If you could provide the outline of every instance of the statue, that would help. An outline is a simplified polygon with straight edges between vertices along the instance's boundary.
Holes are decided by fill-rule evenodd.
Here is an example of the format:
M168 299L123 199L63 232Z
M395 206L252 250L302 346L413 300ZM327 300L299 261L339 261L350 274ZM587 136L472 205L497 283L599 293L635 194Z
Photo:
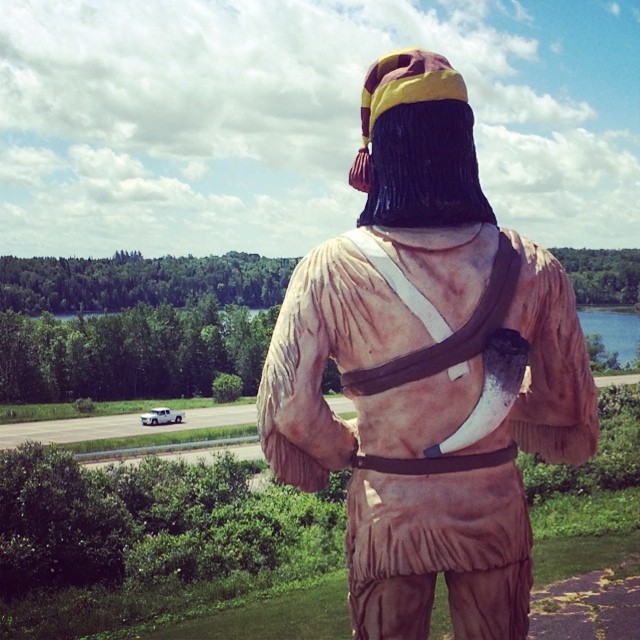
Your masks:
M277 480L312 492L326 487L329 471L353 468L347 496L348 524L346 547L349 575L349 603L355 639L428 638L436 575L443 571L448 586L450 611L456 639L524 640L528 630L532 536L520 472L514 462L517 449L541 454L547 462L581 464L596 453L599 431L596 390L570 284L560 264L548 251L514 231L500 228L480 185L473 135L473 117L464 80L443 56L417 48L388 53L373 64L366 76L361 106L363 143L350 173L350 185L369 194L356 229L317 246L297 265L286 294L265 363L258 398L259 431L264 452ZM353 399L358 417L348 422L333 413L321 394L321 379L329 357L336 361L346 396Z

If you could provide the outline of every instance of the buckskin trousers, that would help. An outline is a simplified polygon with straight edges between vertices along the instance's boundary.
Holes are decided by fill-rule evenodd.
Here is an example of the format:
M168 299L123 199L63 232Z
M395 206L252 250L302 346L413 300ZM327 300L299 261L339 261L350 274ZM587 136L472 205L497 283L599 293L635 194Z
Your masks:
M483 571L457 572L444 572L449 594L449 606L455 640L526 640L528 631L529 598L533 580L531 559L527 559L499 568ZM350 579L349 601L354 639L359 640L424 640L428 638L436 584L437 572L423 575L400 576L387 579L357 582Z

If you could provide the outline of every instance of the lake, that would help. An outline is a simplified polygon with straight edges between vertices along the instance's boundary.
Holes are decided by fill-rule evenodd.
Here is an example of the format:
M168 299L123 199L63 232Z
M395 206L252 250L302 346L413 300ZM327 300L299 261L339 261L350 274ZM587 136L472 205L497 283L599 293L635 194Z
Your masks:
M607 352L617 352L620 365L634 362L636 358L636 352L640 338L640 315L602 311L593 311L579 310L578 315L583 331L586 335L591 334L600 334Z

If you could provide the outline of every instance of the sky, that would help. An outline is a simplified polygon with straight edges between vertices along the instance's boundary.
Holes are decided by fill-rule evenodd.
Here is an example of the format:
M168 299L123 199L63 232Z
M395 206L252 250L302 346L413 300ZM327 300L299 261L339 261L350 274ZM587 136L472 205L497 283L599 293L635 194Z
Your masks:
M118 251L140 251L144 257L222 255L232 250L272 257L300 257L325 240L354 227L367 196L348 187L347 175L360 143L360 97L366 69L381 55L397 48L416 46L444 54L465 79L476 121L475 134L481 182L501 226L515 229L546 247L603 248L640 248L640 1L623 0L153 0L0 0L0 255L106 258Z

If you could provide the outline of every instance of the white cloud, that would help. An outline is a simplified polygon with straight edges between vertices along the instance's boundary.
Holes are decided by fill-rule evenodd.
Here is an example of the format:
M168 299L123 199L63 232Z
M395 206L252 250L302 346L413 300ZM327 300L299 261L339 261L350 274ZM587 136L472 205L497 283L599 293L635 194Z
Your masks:
M616 2L613 2L608 5L609 12L616 16L619 16L621 11L620 5Z
M619 138L628 138L624 133L597 135L583 129L543 136L518 134L501 126L480 125L477 130L482 183L501 223L521 230L546 246L634 247L640 242L640 233L636 223L640 216L640 163L637 157L619 148Z
M11 146L4 146L0 144L0 184L22 187L37 187L42 185L43 179L65 167L65 162L57 156L55 152L47 148L42 148Z
M184 177L188 180L193 181L197 181L203 178L207 171L206 163L201 160L192 160L187 163L182 169L182 173Z
M533 19L523 6L519 0L512 0L512 4L515 10L516 15L516 19L520 21L532 22Z
M70 148L69 153L74 165L75 170L79 176L91 178L121 178L140 177L145 175L146 171L142 163L128 154L120 154L108 148L101 148L95 149L87 145L75 145Z
M520 68L538 64L538 40L498 30L487 22L496 3L489 0L443 0L429 3L406 0L237 0L233 2L115 0L109 3L78 0L4 0L0 32L0 132L28 133L28 143L0 145L0 183L24 190L23 198L0 201L0 222L5 250L23 255L64 254L110 256L118 249L140 249L145 255L218 253L235 249L274 255L301 255L319 241L354 224L364 199L346 186L346 175L359 143L359 98L366 67L387 50L415 43L444 53L465 76L476 115L482 176L497 210L530 234L554 232L580 245L634 241L627 229L628 216L638 213L638 159L628 151L632 141L585 130L596 114L588 103L538 91L521 80ZM207 186L216 163L226 158L252 159L275 175L283 169L303 186L284 195L260 192L247 174L245 193L217 183L214 195ZM570 229L540 223L573 217L582 219L587 209L589 222ZM518 0L512 0L508 13L527 23L531 17ZM543 134L528 137L508 129L523 124Z
M486 83L478 87L478 96L471 95L471 101L480 119L487 122L496 123L542 124L556 128L562 128L579 125L595 117L595 111L585 102L577 104L567 102L562 103L548 94L539 94L527 86L511 84L507 85L500 82L495 82L491 84Z

